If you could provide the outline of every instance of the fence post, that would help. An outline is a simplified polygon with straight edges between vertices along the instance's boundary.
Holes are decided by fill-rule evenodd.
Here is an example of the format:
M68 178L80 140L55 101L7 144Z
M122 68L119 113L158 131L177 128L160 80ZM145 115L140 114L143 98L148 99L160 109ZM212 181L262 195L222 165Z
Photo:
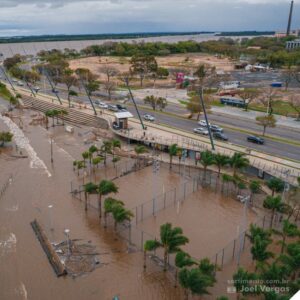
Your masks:
M71 188L71 193L73 197L73 186L72 181L70 182Z
M174 188L174 206L176 203L176 188Z
M153 216L155 216L155 198L153 198L152 202L153 200Z
M136 205L136 212L135 216L136 220L136 226L138 222L138 208Z
M245 246L246 234L246 230L244 233L243 249L244 252Z
M141 249L143 252L143 248L144 240L143 242L144 238L144 233L142 230L141 235Z
M166 207L166 192L164 192L164 210Z
M143 221L143 208L144 204L142 204L141 207L141 221Z
M217 265L218 253L216 253L215 262L215 274L217 270Z
M183 200L185 200L186 194L186 181L184 184L184 195Z
M129 242L131 245L131 223L129 223L129 234L128 232L129 236Z
M233 259L234 259L235 250L236 244L236 239L234 239L233 250L232 260Z
M224 256L225 249L223 247L222 254L222 261L221 268L223 268Z

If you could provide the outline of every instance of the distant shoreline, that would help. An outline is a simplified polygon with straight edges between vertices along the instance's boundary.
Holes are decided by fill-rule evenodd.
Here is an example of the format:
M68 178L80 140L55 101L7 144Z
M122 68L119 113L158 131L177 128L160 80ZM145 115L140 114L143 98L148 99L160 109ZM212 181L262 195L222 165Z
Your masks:
M272 31L249 31L227 32L219 32L202 31L198 32L164 32L142 33L135 33L113 34L92 34L70 35L51 35L29 36L0 37L0 44L28 43L33 42L60 42L67 41L104 40L119 40L148 38L170 36L184 36L203 35L207 34L216 36L220 37L233 36L253 36L272 35L276 32Z

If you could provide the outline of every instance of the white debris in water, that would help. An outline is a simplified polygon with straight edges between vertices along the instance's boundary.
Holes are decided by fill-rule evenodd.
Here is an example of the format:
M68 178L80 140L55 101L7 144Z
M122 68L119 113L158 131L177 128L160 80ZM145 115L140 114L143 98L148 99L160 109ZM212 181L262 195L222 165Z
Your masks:
M17 239L14 233L10 233L9 237L5 240L0 240L0 256L2 256L7 253L11 252L15 252L16 248Z
M15 292L23 297L21 298L25 300L29 299L27 297L27 291L25 286L23 282L21 282L19 287L15 288Z
M17 146L22 149L26 150L30 160L30 167L32 168L43 169L50 178L51 174L47 168L47 167L43 161L38 157L36 152L34 150L30 144L29 139L25 136L23 132L10 118L3 116L0 115L0 120L2 120L6 125L14 136L14 140Z

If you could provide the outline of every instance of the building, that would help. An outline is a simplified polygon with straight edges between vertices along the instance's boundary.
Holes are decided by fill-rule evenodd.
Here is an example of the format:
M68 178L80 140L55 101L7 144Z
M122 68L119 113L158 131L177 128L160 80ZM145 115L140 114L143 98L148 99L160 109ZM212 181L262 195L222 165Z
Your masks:
M293 36L298 37L300 36L300 29L294 29L296 30L291 30L289 36ZM274 36L278 38L283 38L287 36L287 33L282 31L278 32L276 32Z
M300 39L295 39L297 40L291 41L286 42L286 49L288 50L299 49L300 47Z

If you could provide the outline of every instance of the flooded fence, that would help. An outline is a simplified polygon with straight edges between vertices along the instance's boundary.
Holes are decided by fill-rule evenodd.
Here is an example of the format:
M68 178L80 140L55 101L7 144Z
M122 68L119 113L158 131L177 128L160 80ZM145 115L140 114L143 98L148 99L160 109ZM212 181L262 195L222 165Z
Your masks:
M0 200L3 197L7 189L10 185L11 184L13 179L13 175L11 174L9 177L1 187L0 190Z

